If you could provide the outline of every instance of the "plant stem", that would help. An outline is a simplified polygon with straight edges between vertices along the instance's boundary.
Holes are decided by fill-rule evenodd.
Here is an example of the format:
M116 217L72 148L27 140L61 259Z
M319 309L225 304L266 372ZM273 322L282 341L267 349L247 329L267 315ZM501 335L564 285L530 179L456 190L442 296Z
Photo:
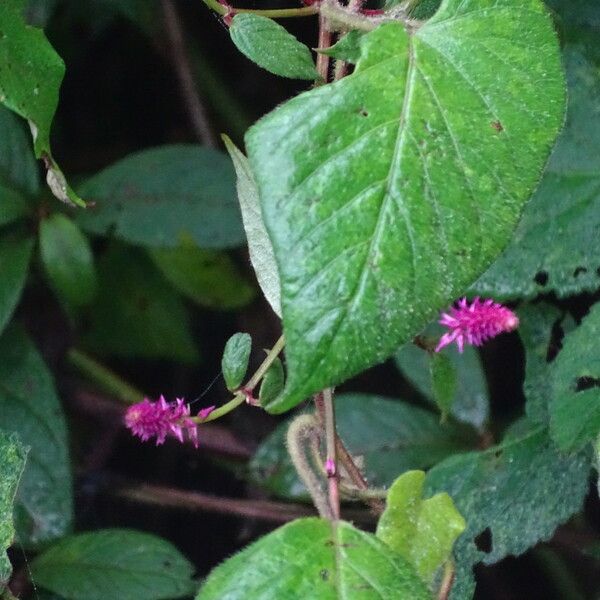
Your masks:
M115 373L80 350L73 348L68 352L67 357L68 362L80 372L99 386L104 391L125 403L132 404L142 401L146 395L128 383Z
M438 600L447 600L451 591L452 586L454 581L455 574L455 570L452 561L448 560L445 564L444 569L444 573L442 581L438 593Z
M331 32L328 27L327 21L323 15L320 15L319 20L319 31L317 48L324 49L330 47L332 39ZM329 64L330 58L326 55L318 52L317 57L316 67L320 77L320 81L315 82L315 85L320 85L324 83L327 83L329 74Z
M339 521L340 515L339 473L337 465L336 442L335 410L333 400L333 392L332 388L327 388L323 392L325 436L326 446L326 463L329 467L327 470L329 494L330 503L334 519Z
M252 14L272 18L290 18L310 16L318 13L319 9L317 5L299 8L279 9L244 9L232 7L219 3L217 0L202 0L208 7L222 16L241 14Z
M197 138L205 145L213 148L217 146L216 139L212 131L206 110L198 93L194 80L189 56L186 48L181 21L175 5L174 0L162 0L165 27L169 42L169 49L171 53L172 61L178 78L181 91L190 121Z

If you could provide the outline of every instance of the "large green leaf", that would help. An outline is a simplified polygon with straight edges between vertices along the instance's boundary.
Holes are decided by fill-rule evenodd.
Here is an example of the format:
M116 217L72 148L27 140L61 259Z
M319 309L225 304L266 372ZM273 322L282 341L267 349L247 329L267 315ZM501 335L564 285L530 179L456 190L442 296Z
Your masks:
M0 430L0 471L1 475L0 480L0 591L10 576L12 568L9 560L5 553L6 549L12 545L15 534L13 522L13 508L18 485L25 465L27 450L20 442L17 436L13 434L10 435Z
M237 192L242 215L243 223L247 238L250 257L251 262L256 274L257 280L267 300L277 315L281 318L280 280L272 245L265 227L259 202L258 190L247 159L244 155L227 136L223 136L223 140L232 160L237 176Z
M175 247L184 239L191 237L200 247L218 249L236 246L244 243L244 235L236 199L234 172L230 162L225 155L215 150L193 145L170 145L151 149L130 155L91 178L82 188L82 194L96 202L95 206L78 215L80 226L91 232L115 237L137 244L154 247Z
M41 221L39 240L41 257L50 283L60 297L70 306L77 307L85 305L92 301L97 291L97 280L92 251L87 238L72 220L59 212Z
M115 245L99 260L98 267L99 290L91 307L90 328L84 336L84 343L94 352L128 358L163 358L177 360L188 363L196 363L199 358L198 351L189 329L186 309L181 300L143 252L134 248Z
M424 471L408 471L398 478L389 489L386 500L386 509L379 519L376 535L394 550L406 558L425 582L430 585L434 576L440 567L450 558L454 542L465 529L466 525L464 520L453 504L452 500L445 492L426 499L422 498L425 475Z
M561 448L570 450L577 449L594 440L600 433L600 349L598 342L600 335L600 304L596 304L579 327L565 338L562 350L556 359L552 369L550 411L551 435Z
M0 6L0 96L1 103L29 121L33 137L36 157L44 159L47 169L47 182L55 196L64 202L85 206L84 202L70 188L62 172L52 157L50 146L50 131L54 115L57 107L59 90L65 71L64 63L48 42L43 32L26 24L20 10L9 4L3 2Z
M246 141L249 158L258 183L265 222L275 250L281 282L288 379L283 396L269 407L275 412L285 411L313 392L341 381L382 360L417 333L489 266L509 240L524 205L535 186L563 119L565 90L558 45L549 16L539 0L446 0L433 18L410 34L400 22L384 24L361 38L362 54L353 74L336 83L303 93L274 111L249 130Z
M33 248L33 239L17 239L7 238L0 241L0 333L11 318L19 300L26 280L31 255Z
M167 600L191 596L197 586L193 580L194 566L169 542L150 534L124 529L108 529L70 536L61 540L46 550L31 563L31 573L35 583L56 593L68 600L106 600L110 598L121 600Z
M271 19L253 14L235 14L230 29L231 39L239 50L252 61L261 67L274 74L289 78L315 80L318 76L309 48L298 40L283 27Z
M405 470L428 468L452 454L472 448L476 440L471 430L452 423L441 424L438 415L398 400L393 400L373 395L353 393L336 396L335 402L337 426L340 435L352 454L361 459L369 483L374 486L390 485ZM297 476L286 448L285 439L289 422L287 421L277 427L271 435L261 444L250 464L251 475L254 481L278 496L300 499L306 497L306 491Z
M499 298L532 297L540 293L555 292L559 297L600 288L600 275L597 258L600 253L600 79L598 75L600 67L600 46L595 35L596 55L592 55L591 48L580 43L566 46L564 52L569 88L569 106L566 124L539 188L526 209L522 220L510 245L501 257L475 285L474 292Z
M336 524L317 518L305 518L288 524L262 538L215 569L208 578L198 594L195 600L246 600L251 599L274 600L424 600L432 598L408 562L372 535L361 531L343 521Z
M18 539L25 546L36 545L63 536L71 526L72 516L72 489L66 425L62 410L56 393L52 376L33 344L19 328L10 327L0 338L0 424L5 431L17 433L21 441L30 448L27 464L19 487L15 515Z
M472 598L474 584L470 568L477 562L494 563L508 555L519 555L535 544L551 537L555 529L580 509L588 489L588 479L591 463L589 453L562 455L553 445L545 429L537 428L520 437L482 452L473 452L448 458L430 471L427 476L425 491L426 495L444 491L448 493L467 522L468 527L455 546L455 556L458 567L456 583L451 596L451 600Z

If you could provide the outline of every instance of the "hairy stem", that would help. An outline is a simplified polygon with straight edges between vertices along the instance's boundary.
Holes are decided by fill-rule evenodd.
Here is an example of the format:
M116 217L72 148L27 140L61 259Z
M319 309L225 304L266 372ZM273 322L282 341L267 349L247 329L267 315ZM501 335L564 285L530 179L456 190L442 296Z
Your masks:
M327 48L331 46L332 38L331 32L328 27L327 21L322 14L319 18L319 30L317 47L321 49ZM317 57L316 67L320 77L320 81L316 81L315 85L320 85L328 82L330 60L329 56L318 52Z
M279 9L246 9L231 7L225 4L222 4L216 0L203 0L204 3L212 10L222 16L224 16L247 13L272 18L292 18L310 16L318 13L319 9L317 5L299 8Z
M444 573L442 581L437 595L438 600L448 600L449 595L454 581L455 573L454 564L450 560L445 563L444 568Z
M333 515L336 520L340 518L339 472L337 467L336 438L335 412L333 400L333 392L332 388L328 388L323 391L324 418L326 449L326 470L328 479L329 499Z

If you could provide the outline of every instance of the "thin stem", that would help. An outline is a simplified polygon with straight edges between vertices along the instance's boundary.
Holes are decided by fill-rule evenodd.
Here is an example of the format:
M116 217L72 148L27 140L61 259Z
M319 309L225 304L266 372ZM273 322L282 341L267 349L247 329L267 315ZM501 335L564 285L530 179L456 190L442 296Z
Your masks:
M221 3L216 0L202 0L208 7L222 16L232 15L246 13L272 18L292 18L310 16L318 13L320 9L316 5L299 8L277 9L246 9L231 7Z
M171 53L172 60L179 82L181 92L191 124L197 138L205 145L213 148L217 146L217 142L211 128L207 113L199 95L194 81L190 59L186 48L181 20L173 0L162 0L165 27L169 42L169 49Z
M380 488L359 489L355 487L351 487L340 481L340 489L343 497L350 500L368 501L375 499L386 499L388 492L388 490Z
M226 16L229 12L228 8L224 5L218 2L218 0L203 0L204 3L212 10L222 16Z
M204 423L212 421L217 419L227 414L232 411L245 402L246 396L242 392L238 392L230 401L218 408L212 411L206 418L202 419L198 417L191 418L192 420L198 423Z
M331 32L328 27L328 23L323 15L320 14L319 21L318 49L324 49L330 47L332 40ZM318 53L317 58L316 67L320 77L320 81L316 81L315 85L320 85L328 81L329 71L330 57L322 53Z
M445 563L443 579L438 592L438 600L447 600L451 591L452 586L454 581L455 573L454 564L450 560Z
M334 519L338 520L340 516L339 472L337 466L336 443L336 436L335 413L332 388L328 388L323 391L324 417L326 452L326 469L328 478L329 498Z
M104 391L125 403L132 404L142 401L147 395L132 386L111 370L104 366L88 355L81 351L74 348L68 352L67 357L68 362L80 372L99 386Z

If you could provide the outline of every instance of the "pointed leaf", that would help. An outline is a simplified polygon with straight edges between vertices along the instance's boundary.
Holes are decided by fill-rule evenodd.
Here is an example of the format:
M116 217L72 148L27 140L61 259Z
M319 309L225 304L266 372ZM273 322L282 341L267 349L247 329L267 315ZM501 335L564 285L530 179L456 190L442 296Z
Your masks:
M234 16L230 29L231 39L239 50L248 58L259 66L276 75L289 78L315 80L318 76L309 48L300 42L283 27L271 19L262 16L242 13Z
M433 18L410 34L400 22L384 24L362 38L362 55L352 76L297 96L258 122L245 136L249 157L260 191L262 211L280 271L288 376L285 391L270 410L283 412L314 392L340 382L382 360L411 338L489 266L509 240L524 205L535 186L562 122L564 110L564 81L556 37L547 11L537 0L447 0Z
M245 600L259 597L263 600L301 599L336 600L431 600L431 596L409 564L371 534L363 532L342 521L336 524L317 518L306 518L291 522L259 540L218 567L211 573L197 595L196 600Z
M190 596L197 587L192 579L194 567L173 545L165 540L151 534L125 529L108 529L66 537L50 547L32 561L31 572L35 583L71 600L104 600L111 598L122 600L165 600Z
M553 366L551 378L550 425L552 437L563 450L575 450L596 439L600 432L600 350L598 343L600 336L600 304L596 304L579 327L565 338L562 349Z
M224 378L228 389L232 391L236 389L242 384L248 368L252 340L250 335L246 333L236 333L227 341L222 358L222 369Z
M400 476L389 489L386 501L386 508L378 523L376 535L394 550L403 556L413 565L420 576L427 584L431 584L438 569L450 558L454 542L465 529L465 521L457 510L448 494L442 493L427 499L422 498L425 473L421 471L409 471Z
M27 450L20 442L16 435L10 435L0 430L0 471L1 475L0 480L0 591L8 581L12 570L10 562L5 552L8 547L12 545L15 535L13 520L13 511L16 492L25 464Z
M284 371L282 363L278 358L276 358L265 374L260 388L259 397L259 402L262 407L267 407L281 392L284 386L285 380Z
M247 238L251 263L255 271L258 282L267 300L277 315L281 318L280 280L271 242L265 227L259 202L258 190L247 159L227 136L222 136L226 147L231 157L237 176L237 192L242 214L243 223Z
M69 186L62 172L52 157L50 146L50 130L58 102L58 95L65 69L64 63L49 43L42 31L26 24L20 10L4 2L0 6L0 71L0 101L7 107L29 121L33 137L36 158L43 158L47 168L47 183L56 197L69 204L86 205Z

